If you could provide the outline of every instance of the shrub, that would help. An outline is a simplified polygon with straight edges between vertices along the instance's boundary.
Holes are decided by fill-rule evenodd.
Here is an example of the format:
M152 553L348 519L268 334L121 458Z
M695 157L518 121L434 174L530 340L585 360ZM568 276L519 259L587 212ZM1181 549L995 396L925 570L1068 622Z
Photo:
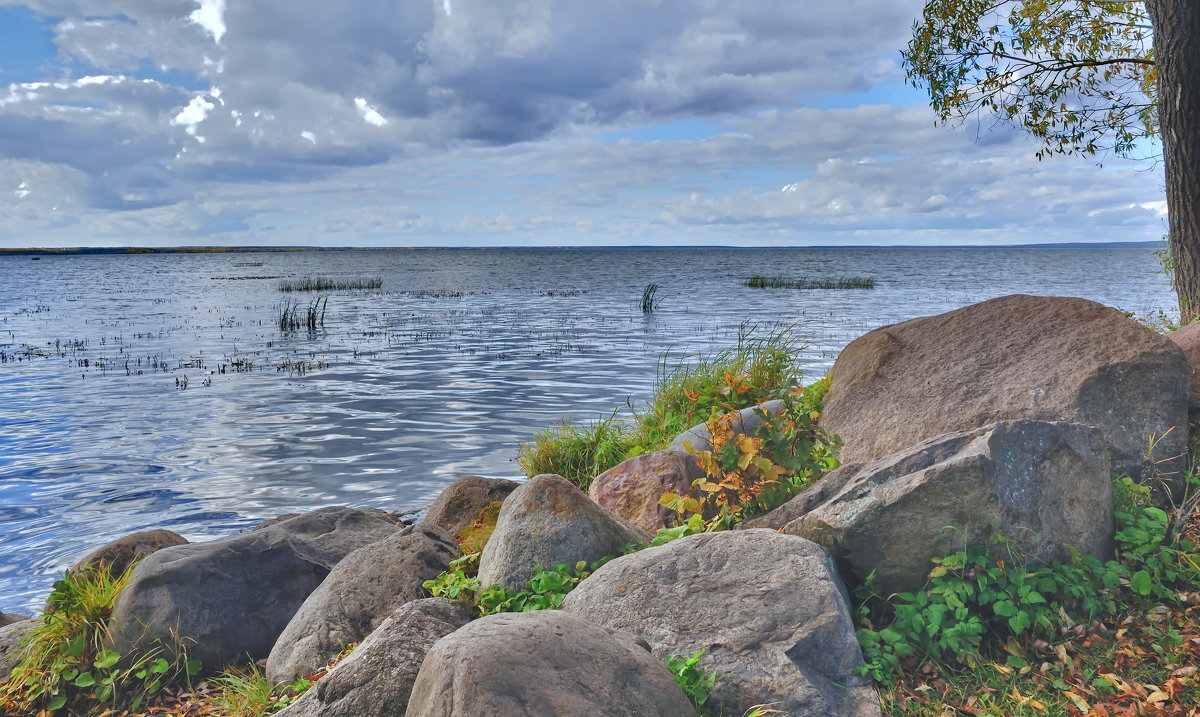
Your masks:
M839 442L819 428L820 407L829 386L827 378L806 387L796 387L783 396L781 411L773 416L764 409L756 409L763 422L753 435L735 433L731 425L737 414L729 413L710 420L706 424L712 439L712 449L696 452L698 464L707 474L695 482L691 491L685 494L665 493L660 503L682 515L702 515L705 519L727 527L752 515L773 509L810 485L824 472L837 466L836 454Z
M105 565L68 572L54 584L44 612L27 640L23 657L0 690L0 707L17 714L59 710L69 703L127 705L135 712L148 696L155 694L167 683L196 674L200 668L199 662L187 660L181 645L157 645L144 652L124 655L112 650L108 622L114 602L129 581L133 566L118 575L112 575Z

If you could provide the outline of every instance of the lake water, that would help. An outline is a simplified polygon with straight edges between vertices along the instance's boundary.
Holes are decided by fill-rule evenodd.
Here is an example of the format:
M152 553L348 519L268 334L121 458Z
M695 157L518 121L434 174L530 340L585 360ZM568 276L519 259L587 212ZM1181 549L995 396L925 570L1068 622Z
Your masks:
M27 611L40 605L56 574L94 547L133 531L165 526L194 541L228 534L280 513L336 504L404 509L425 505L447 484L464 475L513 476L518 443L559 418L591 418L649 397L663 352L674 358L732 347L741 331L790 327L802 344L809 377L820 377L848 341L872 328L1010 293L1081 296L1142 314L1173 307L1173 297L1150 249L839 249L423 250L337 252L0 257L0 610ZM343 279L382 276L382 289L323 292L329 297L322 327L284 332L278 322L281 301L298 300L304 308L314 295L279 292L279 279L318 275ZM761 290L743 286L751 274L812 278L855 275L876 277L874 290ZM659 283L660 308L647 316L638 307L642 288Z

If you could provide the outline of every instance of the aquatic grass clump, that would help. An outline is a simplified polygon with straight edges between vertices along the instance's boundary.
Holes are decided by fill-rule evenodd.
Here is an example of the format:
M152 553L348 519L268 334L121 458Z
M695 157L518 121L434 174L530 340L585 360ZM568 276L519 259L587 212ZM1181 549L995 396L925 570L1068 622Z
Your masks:
M640 306L643 313L648 314L653 312L661 303L661 298L657 297L657 291L661 288L659 284L655 283L650 283L643 289Z
M302 308L300 303L289 299L280 304L278 318L279 328L283 331L294 331L303 327L311 331L324 326L324 320L328 301L327 297L319 297L308 303L307 307Z
M755 275L746 280L745 286L752 288L772 288L817 290L860 289L875 289L876 280L872 277L857 276L845 277L832 277L820 279L794 279L784 276L767 276Z
M317 276L298 279L284 279L279 282L278 289L283 292L326 291L368 289L378 289L382 287L383 281L382 277L365 277L350 279L340 279L332 277Z

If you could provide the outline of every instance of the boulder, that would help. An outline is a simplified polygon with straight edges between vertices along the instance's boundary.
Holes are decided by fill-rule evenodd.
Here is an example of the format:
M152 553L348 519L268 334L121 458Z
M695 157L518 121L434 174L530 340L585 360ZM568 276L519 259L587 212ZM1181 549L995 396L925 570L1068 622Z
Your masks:
M754 705L767 704L784 714L798 717L880 715L878 699L868 680L853 673L863 662L844 590L824 549L808 540L763 529L694 535L616 559L597 570L568 595L562 609L601 625L631 632L647 641L655 655L691 655L702 649L707 650L698 666L723 674L709 697L721 714L741 715Z
M932 566L930 560L1002 534L1034 560L1067 559L1067 545L1104 560L1110 557L1114 530L1111 479L1104 438L1098 429L1077 424L1030 421L1010 421L934 438L841 475L841 488L831 497L781 528L824 545L859 580L875 570L878 587L885 593L921 588Z
M1001 420L1023 419L1072 422L1099 427L1111 449L1114 473L1141 476L1149 437L1166 435L1156 448L1154 459L1171 459L1184 454L1187 438L1187 388L1191 370L1183 351L1169 340L1141 326L1114 309L1084 299L1014 295L991 300L932 317L921 318L877 329L848 344L831 369L832 382L822 410L821 426L845 441L839 458L846 463L871 461L940 435L975 428ZM1159 466L1163 471L1177 471L1182 461L1167 461Z
M406 603L387 618L352 652L294 703L278 713L276 717L404 717L413 684L426 653L437 640L455 631L471 620L470 610L463 602L441 598L429 598Z
M678 514L659 505L659 500L665 492L684 493L690 489L694 480L706 476L698 465L695 456L676 450L663 450L630 458L596 477L589 487L588 494L593 501L650 533L656 533L659 529L673 527L679 522Z
M162 528L148 531L137 532L117 539L97 549L78 562L72 569L77 570L106 564L113 575L122 575L130 565L163 548L188 544L187 540L176 533Z
M115 650L122 653L148 648L157 641L173 650L181 639L189 659L200 659L206 672L218 671L226 665L265 657L297 609L340 560L355 549L395 534L399 527L371 513L349 508L322 508L264 528L215 541L163 548L136 565L129 583L115 603L110 622Z
M26 619L7 624L0 628L0 682L6 681L14 668L18 665L24 656L26 640L38 625L38 621Z
M503 504L494 532L481 554L478 574L482 587L497 585L513 591L522 589L540 566L547 567L562 563L573 565L579 561L592 561L618 554L622 547L651 540L650 534L597 505L565 478L552 474L540 474L517 488Z
M429 508L425 516L425 522L436 524L452 536L457 536L465 528L470 526L483 509L495 502L503 502L521 483L504 479L493 479L477 476L466 476L456 481L439 494Z
M786 524L805 514L831 498L845 486L846 482L865 464L855 463L841 466L826 474L803 491L773 510L750 518L734 525L733 529L738 530L761 528L776 530L783 528Z
M730 424L734 434L748 434L753 435L762 424L762 418L759 414L759 410L765 410L769 416L779 413L783 408L782 400L770 400L738 411L738 417ZM668 447L669 450L674 450L685 452L697 453L712 449L711 436L706 423L701 423L684 432L675 438Z
M30 616L19 614L3 612L0 612L0 627L1 627L24 621L29 620Z
M360 642L394 611L405 603L425 597L422 582L437 577L460 552L450 535L436 525L422 523L355 550L337 564L322 583L305 600L280 635L267 660L266 677L274 684L288 682L314 673L333 659L349 644Z
M436 642L425 657L413 686L407 712L407 717L506 717L556 715L653 715L657 717L694 717L695 710L661 660L651 655L643 642L626 633L597 626L578 617L558 611L496 614L475 621Z
M1165 336L1181 348L1188 360L1190 366L1188 391L1189 399L1189 412L1192 417L1200 416L1200 322L1194 322L1167 334Z

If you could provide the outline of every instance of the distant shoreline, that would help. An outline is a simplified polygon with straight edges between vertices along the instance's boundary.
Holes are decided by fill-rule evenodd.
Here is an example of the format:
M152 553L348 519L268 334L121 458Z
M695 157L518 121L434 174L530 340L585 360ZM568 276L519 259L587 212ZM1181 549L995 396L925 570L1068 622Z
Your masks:
M431 246L343 247L289 246L190 246L166 247L80 247L58 248L0 248L0 256L110 255L161 254L318 252L339 251L393 251L416 250L468 251L491 250L542 251L577 250L585 251L604 250L668 250L691 249L726 250L765 250L798 249L829 250L889 249L928 250L953 249L1148 249L1164 246L1162 241L1144 241L1140 242L1098 242L991 245L947 245L943 246L909 245L728 246L708 245L616 245L594 246L507 246L437 247Z

